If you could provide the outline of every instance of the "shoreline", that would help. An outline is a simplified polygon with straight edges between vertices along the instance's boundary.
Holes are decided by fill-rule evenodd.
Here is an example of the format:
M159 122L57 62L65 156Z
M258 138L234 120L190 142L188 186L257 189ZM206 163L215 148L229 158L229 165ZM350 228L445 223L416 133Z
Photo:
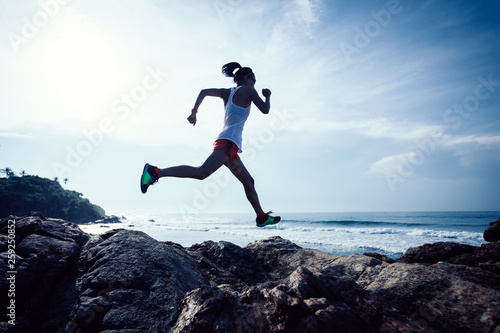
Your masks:
M90 233L99 234L113 228L122 228L143 231L158 241L174 241L186 247L208 240L221 241L228 241L243 247L252 242L273 236L281 236L303 247L316 249L329 253L341 255L360 254L367 252L378 252L395 259L402 255L408 248L428 243L443 241L452 241L477 246L484 244L482 233L488 224L485 222L478 226L460 229L471 229L475 231L451 230L446 226L425 226L420 227L420 223L428 224L427 220L414 222L410 226L406 223L396 223L400 214L407 218L408 212L386 215L379 213L373 215L367 212L356 215L352 213L335 213L307 214L311 221L301 221L302 215L288 215L292 220L285 219L276 226L261 228L255 228L250 214L228 214L224 217L207 214L186 217L174 214L143 216L125 215L126 219L119 224L93 224L81 225L82 229ZM370 217L376 217L378 221L369 221ZM432 216L443 216L432 212Z

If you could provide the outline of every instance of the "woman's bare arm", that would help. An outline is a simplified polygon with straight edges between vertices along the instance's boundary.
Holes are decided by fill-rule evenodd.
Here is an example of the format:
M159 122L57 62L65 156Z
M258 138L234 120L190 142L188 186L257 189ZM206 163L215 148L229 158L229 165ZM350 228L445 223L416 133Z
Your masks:
M267 114L269 113L270 109L270 99L271 91L268 89L263 89L262 92L265 98L265 101L261 99L256 90L252 89L250 97L251 97L251 100L262 113Z
M224 90L226 89L208 88L210 89L205 89L201 90L198 96L193 109L197 111L199 107L206 96L210 96L223 98Z
M224 90L226 89L208 88L210 89L205 89L201 90L196 100L191 114L187 119L189 123L193 124L193 127L196 123L197 119L196 114L199 107L206 96L220 97L220 98L224 99Z

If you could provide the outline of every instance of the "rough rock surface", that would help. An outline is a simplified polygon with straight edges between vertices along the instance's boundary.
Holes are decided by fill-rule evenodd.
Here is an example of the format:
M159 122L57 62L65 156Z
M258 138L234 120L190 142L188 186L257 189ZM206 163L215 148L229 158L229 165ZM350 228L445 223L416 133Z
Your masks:
M174 332L407 332L500 332L500 275L498 271L499 247L497 241L476 248L453 243L429 244L409 250L397 262L374 253L344 257L300 247L279 237L260 240L242 248L231 243L209 241L186 248L174 243L157 241L142 232L126 230L113 230L99 236L87 235L74 224L33 214L23 218L11 217L0 221L0 257L5 262L15 256L15 325L9 324L4 314L0 323L0 332L103 332L107 333ZM6 296L12 286L5 277L0 280L0 308L7 309L10 299ZM9 256L9 238L15 237L16 253ZM1 264L0 271L3 278L11 269ZM9 233L9 220L15 220L15 233Z
M493 242L476 247L468 245L448 242L440 242L432 244L425 244L421 246L409 249L396 261L406 263L412 263L435 264L442 261L455 264L478 267L500 274L500 242Z
M493 242L500 241L500 217L497 221L493 222L491 222L485 231L483 236L485 240L489 242Z

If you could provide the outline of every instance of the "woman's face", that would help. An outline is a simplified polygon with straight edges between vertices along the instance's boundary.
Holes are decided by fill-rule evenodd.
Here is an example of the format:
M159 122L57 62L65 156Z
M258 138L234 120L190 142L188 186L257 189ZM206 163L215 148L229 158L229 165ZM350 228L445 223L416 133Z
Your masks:
M252 74L248 76L245 80L245 84L249 86L254 86L256 82L256 79L255 74L252 73Z

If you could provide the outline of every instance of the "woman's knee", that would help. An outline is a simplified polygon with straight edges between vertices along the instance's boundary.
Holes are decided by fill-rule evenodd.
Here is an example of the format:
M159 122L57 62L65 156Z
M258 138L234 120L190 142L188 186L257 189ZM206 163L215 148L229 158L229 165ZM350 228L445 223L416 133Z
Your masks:
M203 180L210 176L213 173L208 170L204 169L200 167L198 169L197 167L196 177L195 177L196 179Z

